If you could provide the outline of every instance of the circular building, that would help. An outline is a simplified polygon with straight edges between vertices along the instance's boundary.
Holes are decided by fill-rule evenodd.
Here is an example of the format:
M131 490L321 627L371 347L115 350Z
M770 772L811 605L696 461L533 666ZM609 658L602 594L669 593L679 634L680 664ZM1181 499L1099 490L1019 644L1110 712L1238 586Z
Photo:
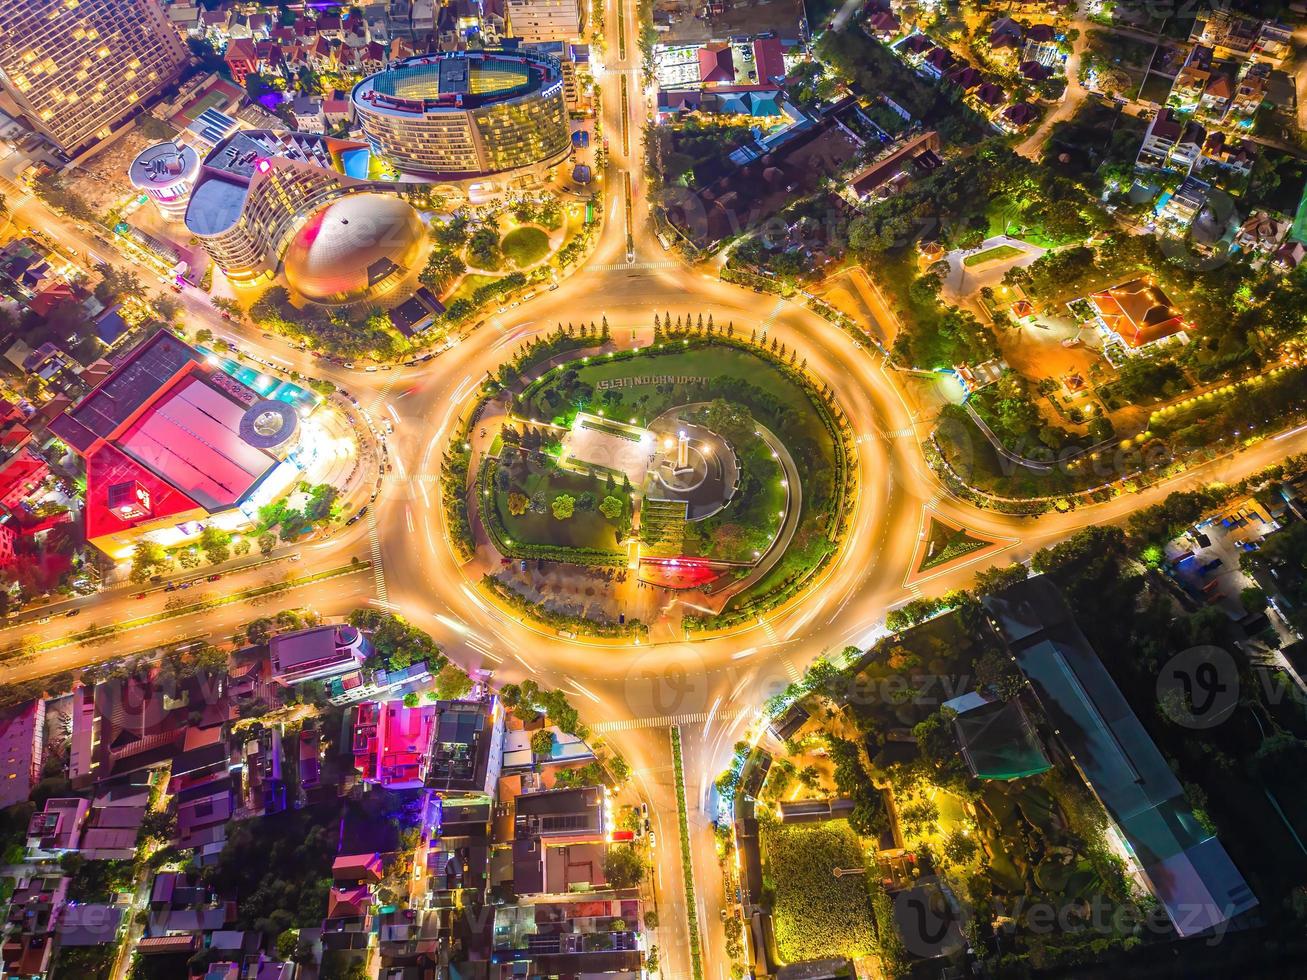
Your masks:
M164 142L147 147L131 163L128 173L132 186L150 196L163 219L170 221L182 221L185 215L191 191L200 168L200 157L193 148L182 143Z
M435 52L401 61L357 84L351 93L352 105L373 151L403 173L439 180L462 180L506 174L524 178L540 174L567 158L570 141L560 65L551 58L506 51Z
M396 197L373 193L362 193L343 197L314 212L295 234L284 256L284 272L289 285L307 300L320 303L350 303L383 293L405 277L417 261L424 237L423 224L412 206Z

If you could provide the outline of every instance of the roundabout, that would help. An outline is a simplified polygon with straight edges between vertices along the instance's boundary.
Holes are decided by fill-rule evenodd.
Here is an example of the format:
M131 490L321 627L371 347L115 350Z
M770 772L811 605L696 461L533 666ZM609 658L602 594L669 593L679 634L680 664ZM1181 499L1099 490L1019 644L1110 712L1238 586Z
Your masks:
M484 449L469 446L465 481L442 481L446 512L459 514L459 554L470 557L471 578L520 616L553 631L614 642L684 640L695 632L725 633L755 625L759 616L800 596L836 555L848 529L845 517L857 492L854 449L846 419L832 392L807 372L807 357L754 328L746 340L731 322L717 330L710 319L693 330L655 327L652 344L620 347L591 335L565 357L513 363L510 384L486 383L462 409L467 417L492 417L481 429ZM578 586L588 601L577 603ZM592 570L606 570L598 582Z

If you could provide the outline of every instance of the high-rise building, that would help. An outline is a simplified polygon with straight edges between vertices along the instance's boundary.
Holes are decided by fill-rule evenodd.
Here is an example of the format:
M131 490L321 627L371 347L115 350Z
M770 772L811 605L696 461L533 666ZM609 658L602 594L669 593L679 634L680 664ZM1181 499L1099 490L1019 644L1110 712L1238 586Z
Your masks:
M360 82L351 93L356 116L373 151L402 173L440 180L457 181L494 175L513 175L514 179L540 175L566 158L570 142L561 68L555 59L513 51L438 52L408 59Z
M559 41L580 40L584 29L584 7L578 0L506 0L506 10L511 36L528 41Z
M0 86L28 119L66 153L74 154L105 138L177 78L188 57L187 49L156 0L5 0L0 5Z

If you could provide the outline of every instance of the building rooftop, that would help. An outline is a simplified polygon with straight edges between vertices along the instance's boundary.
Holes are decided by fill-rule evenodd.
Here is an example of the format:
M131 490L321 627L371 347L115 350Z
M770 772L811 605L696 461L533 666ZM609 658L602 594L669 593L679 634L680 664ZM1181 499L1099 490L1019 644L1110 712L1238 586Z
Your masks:
M1143 279L1137 279L1091 295L1090 299L1109 328L1131 347L1139 347L1182 331L1185 326L1183 319L1160 286Z
M1198 935L1256 906L1257 900L1218 840L1203 829L1186 798L1183 787L1075 621L1063 597L1049 577L1039 575L985 599L984 605L1011 649L1061 739L1074 755L1076 767L1117 824L1148 882L1181 936Z

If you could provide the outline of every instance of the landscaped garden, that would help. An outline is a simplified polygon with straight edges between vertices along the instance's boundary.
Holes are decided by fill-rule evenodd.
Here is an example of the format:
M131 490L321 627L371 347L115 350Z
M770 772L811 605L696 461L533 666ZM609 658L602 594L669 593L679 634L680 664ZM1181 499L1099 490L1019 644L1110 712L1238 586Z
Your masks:
M772 907L777 952L785 964L813 959L869 956L876 947L874 923L861 841L844 820L815 825L791 825L769 822L760 825L765 890L773 896ZM836 877L836 870L847 872Z
M517 268L524 268L534 264L544 258L549 253L549 235L541 229L533 226L522 226L509 231L500 241L500 250L509 263Z
M508 557L546 558L592 564L613 564L626 561L623 543L631 518L630 496L612 476L592 475L559 466L550 454L510 445L501 460L489 462L483 472L482 497L490 499L492 505L485 508L486 524L500 551Z
M968 267L972 267L987 263L1001 261L1017 257L1023 254L1022 250L1014 246L1002 244L968 256L963 260L963 264Z
M994 542L985 539L974 537L964 529L932 517L928 527L925 549L917 571L925 571L943 565L971 552L987 547Z
M731 599L725 617L747 616L761 603L771 602L795 589L833 551L832 532L838 523L837 502L843 495L846 476L844 453L832 412L792 351L748 345L719 328L714 339L710 323L691 336L679 335L652 348L587 357L557 367L527 386L515 401L518 416L553 420L555 425L570 426L579 411L645 426L673 408L703 404L690 415L732 443L743 471L739 490L728 506L715 516L680 527L672 520L655 520L641 535L657 554L680 553L733 561L750 561L766 550L778 531L787 496L780 465L753 425L765 426L791 455L801 477L801 515L791 545L761 580ZM732 625L718 616L715 626ZM691 617L692 628L706 625Z

